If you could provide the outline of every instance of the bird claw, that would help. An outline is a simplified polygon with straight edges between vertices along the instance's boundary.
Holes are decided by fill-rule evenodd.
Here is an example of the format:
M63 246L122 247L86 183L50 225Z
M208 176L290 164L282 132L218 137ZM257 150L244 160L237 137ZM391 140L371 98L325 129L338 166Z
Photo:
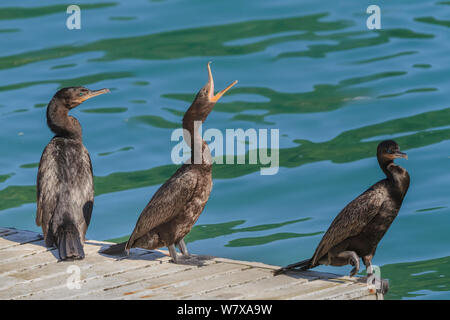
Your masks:
M186 265L198 265L199 263L196 258L195 260L194 257L190 256L183 256L185 255L177 257L177 264Z
M202 255L182 255L177 257L177 261L176 262L172 260L172 262L177 263L175 264L194 265L201 266L205 265L205 260L209 260L213 258L212 256Z

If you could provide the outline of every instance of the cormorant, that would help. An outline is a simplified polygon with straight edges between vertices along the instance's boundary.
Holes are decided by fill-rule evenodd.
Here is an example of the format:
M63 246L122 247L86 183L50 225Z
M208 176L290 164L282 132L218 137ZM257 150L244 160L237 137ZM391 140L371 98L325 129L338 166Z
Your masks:
M322 264L326 265L341 266L351 264L354 268L350 271L350 276L354 276L359 270L359 259L362 258L365 265L368 277L373 276L373 270L371 262L380 241L397 215L407 192L410 182L409 173L404 169L392 161L397 158L407 158L406 154L400 151L398 144L390 139L379 143L377 150L378 163L385 174L386 178L376 183L346 206L337 216L331 224L318 246L312 258L289 265L275 271L276 275L293 269L302 270L310 269Z
M109 92L108 88L94 91L82 87L70 87L61 89L54 95L47 108L47 125L55 135L44 150L40 160L37 179L37 205L36 224L42 227L45 242L48 247L58 246L60 260L75 259L84 259L83 244L85 240L85 234L89 224L93 207L94 195L94 186L91 160L89 154L82 141L82 129L77 119L68 115L68 112L90 98Z
M175 243L180 249L184 258L190 257L183 239L190 231L202 212L209 198L212 187L212 158L207 144L199 134L197 125L204 122L216 103L237 81L236 81L214 96L214 82L209 63L207 63L209 81L197 94L192 104L186 112L183 118L184 139L191 148L191 158L176 171L156 192L142 212L128 241L114 245L101 252L112 255L123 253L125 250L128 255L130 248L137 247L147 249L154 249L162 247L168 247L170 255L175 263L179 262L175 247Z

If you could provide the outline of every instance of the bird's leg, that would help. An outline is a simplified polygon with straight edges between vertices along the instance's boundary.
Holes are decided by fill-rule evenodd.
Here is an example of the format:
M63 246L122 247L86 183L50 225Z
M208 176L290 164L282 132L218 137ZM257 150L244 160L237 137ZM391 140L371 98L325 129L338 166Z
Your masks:
M350 275L351 277L358 273L360 265L359 258L359 256L353 251L343 251L336 255L337 259L338 258L347 260L347 264L351 264L354 268L351 270Z
M177 244L179 248L183 255L187 257L190 256L190 253L189 253L186 245L184 241L184 239L181 239Z
M180 264L194 264L196 259L191 259L194 257L190 255L190 254L184 241L184 239L181 239L177 244L182 254L182 256L178 258ZM195 256L195 258L198 258L198 256Z
M373 257L373 255L367 255L362 257L364 263L366 267L366 272L368 276L373 274L373 269L371 261Z
M178 262L177 253L175 247L175 245L173 244L171 245L168 246L168 247L171 258L172 256L173 262L177 264Z
M374 273L371 261L373 257L373 255L368 255L362 257L364 263L366 267L367 279L367 283L373 283L374 279Z
M182 256L177 257L179 265L180 264L195 265L203 265L205 264L201 261L204 260L209 260L213 258L211 256L197 255L192 256L189 252L183 238L180 241L175 244L179 247L179 248L182 254Z

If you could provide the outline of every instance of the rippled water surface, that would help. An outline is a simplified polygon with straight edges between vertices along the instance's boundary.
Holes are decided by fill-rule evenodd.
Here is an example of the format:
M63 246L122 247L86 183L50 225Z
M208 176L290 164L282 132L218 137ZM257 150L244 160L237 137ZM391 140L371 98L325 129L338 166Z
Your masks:
M374 156L378 141L393 137L409 155L409 161L398 160L411 174L411 185L399 215L379 246L374 261L381 269L382 276L390 280L389 299L450 299L450 183L449 26L450 1L376 1L382 12L382 30L367 31L365 10L372 2L356 0L335 2L311 0L187 1L79 1L82 11L82 29L70 31L65 28L67 3L47 0L2 1L0 10L0 225L39 231L35 223L35 182L40 155L52 135L45 122L45 107L57 88L81 84L91 88L111 88L111 94L90 100L71 112L82 124L85 144L91 154L95 176L96 197L93 217L87 236L94 239L116 239L129 235L141 211L156 190L178 167L171 162L171 131L180 126L182 116L194 95L206 82L205 62L212 60L217 89L238 78L239 84L224 97L204 124L204 128L258 128L280 129L280 171L274 176L261 176L256 165L217 165L214 169L214 187L205 210L187 239L192 252L282 265L309 257L333 218L345 204L383 177ZM318 270L348 273L351 267L319 267Z

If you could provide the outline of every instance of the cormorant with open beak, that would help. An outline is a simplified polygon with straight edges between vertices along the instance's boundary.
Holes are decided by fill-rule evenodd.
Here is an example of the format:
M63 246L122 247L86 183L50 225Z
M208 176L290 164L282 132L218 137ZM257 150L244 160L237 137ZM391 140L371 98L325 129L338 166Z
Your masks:
M400 166L394 163L394 158L407 158L406 154L400 151L398 144L390 139L380 143L377 148L377 160L386 178L376 183L346 206L337 216L331 224L318 246L312 258L293 264L275 271L275 275L291 270L307 270L322 264L326 265L341 266L349 264L355 267L351 270L350 277L359 272L360 256L365 264L368 277L373 276L372 259L375 254L378 244L396 217L399 211L410 184L410 178L408 172Z
M147 249L154 249L167 246L174 263L178 263L180 258L176 252L175 245L179 246L184 258L190 257L183 239L191 230L204 208L209 198L212 187L212 159L207 143L203 140L198 131L198 125L204 122L216 103L237 81L235 81L222 91L214 95L214 83L209 62L207 66L209 79L207 84L198 92L192 104L186 112L182 121L185 141L191 148L191 158L176 171L156 192L142 212L128 241L114 245L101 252L108 254L122 254L124 250L128 253L131 248L136 247Z
M45 242L48 247L58 246L60 260L80 259L84 258L83 244L85 240L85 234L89 224L93 207L94 193L93 173L90 156L82 141L82 129L77 119L68 115L68 112L90 98L109 92L108 88L94 91L81 87L68 87L60 90L54 95L47 108L47 125L55 135L44 150L40 160L37 179L37 205L36 224L42 227Z

